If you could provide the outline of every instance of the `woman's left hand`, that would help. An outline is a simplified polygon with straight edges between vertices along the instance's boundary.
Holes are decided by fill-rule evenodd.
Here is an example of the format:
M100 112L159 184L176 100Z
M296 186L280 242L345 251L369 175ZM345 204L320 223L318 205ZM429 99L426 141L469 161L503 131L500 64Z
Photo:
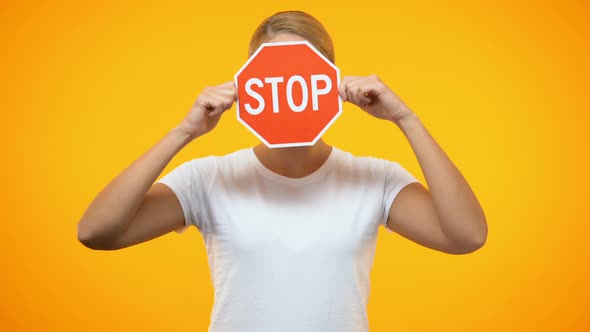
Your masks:
M390 120L399 126L401 120L408 116L413 115L413 113L397 95L375 75L365 76L349 76L343 77L339 87L339 93L343 101L351 102L373 116L381 119Z

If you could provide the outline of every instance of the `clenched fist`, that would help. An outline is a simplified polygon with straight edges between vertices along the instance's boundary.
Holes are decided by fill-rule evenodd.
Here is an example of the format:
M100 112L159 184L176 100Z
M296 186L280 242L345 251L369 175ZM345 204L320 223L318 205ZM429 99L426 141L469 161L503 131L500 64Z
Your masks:
M405 117L413 114L412 112L396 94L375 75L371 75L366 77L356 76L347 76L342 79L339 88L339 93L343 101L347 101L356 105L368 113L375 117L392 121L399 126L400 121Z
M231 108L237 97L237 90L233 81L231 81L215 86L205 88L195 101L188 115L184 118L179 127L186 131L193 139L209 132L216 126L224 112Z

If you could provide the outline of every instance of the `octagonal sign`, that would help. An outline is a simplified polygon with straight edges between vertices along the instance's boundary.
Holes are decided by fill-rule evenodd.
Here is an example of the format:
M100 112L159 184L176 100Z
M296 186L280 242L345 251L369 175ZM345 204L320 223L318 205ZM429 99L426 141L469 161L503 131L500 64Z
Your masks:
M238 93L237 103L237 119L269 147L288 147L313 145L323 134L342 112L342 102L338 92L340 80L339 69L317 50L308 41L263 43L237 73L234 78Z

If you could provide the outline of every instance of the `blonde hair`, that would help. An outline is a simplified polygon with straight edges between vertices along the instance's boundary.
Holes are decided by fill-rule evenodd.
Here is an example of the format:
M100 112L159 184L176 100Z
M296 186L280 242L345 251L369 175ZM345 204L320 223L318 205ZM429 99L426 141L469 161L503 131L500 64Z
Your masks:
M250 40L248 56L250 57L258 48L263 43L271 39L279 33L290 33L295 34L307 40L320 52L329 60L335 64L335 54L332 40L328 33L321 23L314 17L302 11L283 11L275 14L265 19L256 29Z

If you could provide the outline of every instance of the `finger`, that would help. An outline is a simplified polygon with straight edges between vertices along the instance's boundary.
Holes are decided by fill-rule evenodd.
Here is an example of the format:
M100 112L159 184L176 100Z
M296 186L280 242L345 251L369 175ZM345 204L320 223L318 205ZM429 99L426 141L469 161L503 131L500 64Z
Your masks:
M208 116L213 116L219 114L220 114L227 110L227 108L222 104L218 105L218 106L211 109L208 114L210 115Z
M365 105L371 102L371 97L370 99L369 95L365 90L363 85L358 85L354 90L355 97L358 99L361 104Z
M380 97L383 93L385 91L386 87L382 82L378 81L374 81L374 82L364 85L361 89L363 94L368 96L371 97Z
M222 84L215 86L220 90L229 90L227 91L235 90L235 82L233 81L229 81Z
M362 105L364 109L364 107L369 104L373 101L373 99L369 94L364 92L359 92L361 93L357 94L357 97Z
M209 113L223 111L226 109L227 102L222 98L215 94L211 93L204 93L200 96L200 100L199 104Z
M219 100L223 101L224 105L225 103L228 109L232 106L236 99L236 95L233 91L229 90L218 90L213 93L212 96L213 97Z
M222 100L229 103L228 108L230 108L233 103L237 98L237 91L233 82L228 82L213 88L207 89L204 93L211 97Z
M233 82L226 82L226 83L212 87L207 87L203 90L202 95L209 97L208 101L212 98L217 99L229 100L230 102L229 108L237 98L237 90L235 90L235 86Z
M231 81L228 81L218 85L220 87L225 88L230 87L235 85L235 83L232 79Z
M231 103L233 103L237 98L237 93L234 91L228 90L224 90L226 91L218 91L220 92L216 95L220 98L222 98L227 101Z
M338 92L343 101L348 101L346 92L348 83L349 77L343 77L343 78L340 83L338 90Z
M361 92L361 88L363 84L363 79L353 78L348 81L346 87L346 91L347 99L352 103L358 106L362 106L371 101Z
M358 81L353 83L350 88L354 90L360 97L370 97L379 96L383 91L384 86L382 82L374 80L366 80L362 81Z
M234 99L231 97L224 96L220 95L218 98L219 104L220 102L219 108L220 108L224 111L230 109L232 106L234 102Z
M214 117L219 115L223 113L224 112L226 111L222 109L216 109L212 111L207 115L210 117Z
M348 101L352 103L356 104L355 102L354 95L351 90L351 88L347 86L345 92L346 92L346 96L347 100Z
M351 83L358 81L361 77L357 76L346 76L342 78L338 91L338 92L343 101L349 101L347 94L348 87L349 87Z
M355 88L349 87L347 89L347 97L349 101L350 102L358 106L362 106L363 104L363 103L359 95L353 89Z

